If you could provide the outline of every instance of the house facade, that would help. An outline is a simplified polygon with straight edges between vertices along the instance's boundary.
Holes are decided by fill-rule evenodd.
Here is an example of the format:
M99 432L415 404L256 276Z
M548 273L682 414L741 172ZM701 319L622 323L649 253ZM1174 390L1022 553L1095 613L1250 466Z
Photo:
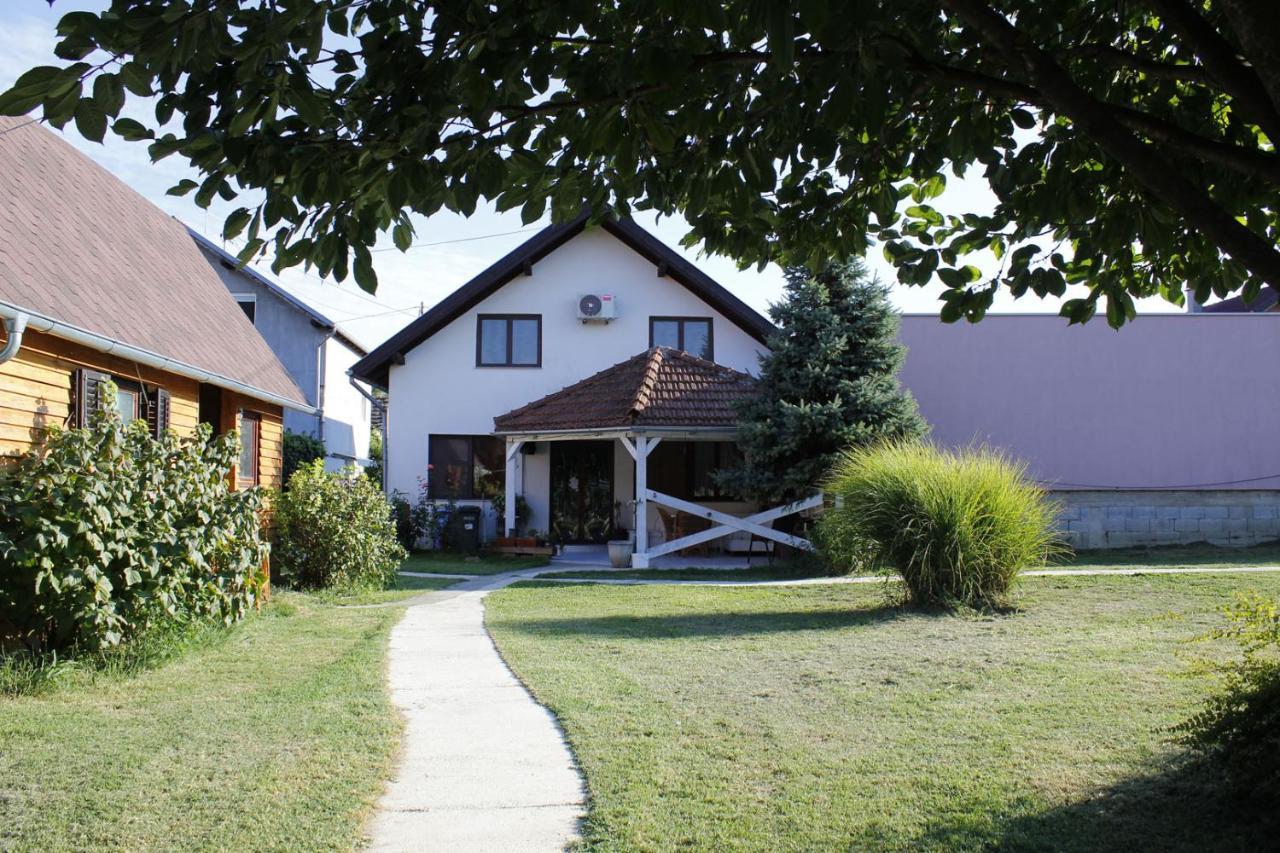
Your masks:
M733 454L733 428L717 405L725 388L756 372L770 323L646 231L627 221L588 227L582 218L545 229L398 333L356 365L352 374L389 392L386 447L388 489L415 496L424 477L433 498L481 505L487 538L514 527L547 533L561 542L603 542L616 527L661 539L674 534L656 507L637 507L637 434L653 441L646 471L651 486L721 511L739 513L753 508L733 495L720 494L709 476ZM635 403L647 366L665 349L667 368L649 371L663 377L657 395L669 392L666 382L687 382L692 369L702 417L676 416L670 411L653 421L654 408ZM562 416L567 393L578 413L566 420L519 417L518 411L544 399ZM597 399L575 386L604 372ZM583 314L594 307L609 319ZM514 525L517 504L523 517Z
M188 232L241 309L279 359L302 392L314 413L289 410L284 415L285 430L315 437L325 445L327 470L336 470L348 464L368 466L373 407L368 396L352 385L347 372L367 352L331 319L252 268L239 264L235 257L195 231Z
M179 224L48 130L19 119L0 119L0 318L4 320L4 346L0 354L0 459L11 459L39 446L52 426L73 427L85 424L94 408L104 404L103 384L109 380L118 387L117 407L125 420L144 420L155 433L169 428L188 436L204 421L217 433L239 429L244 450L232 475L239 485L280 487L285 409L311 410L304 397Z

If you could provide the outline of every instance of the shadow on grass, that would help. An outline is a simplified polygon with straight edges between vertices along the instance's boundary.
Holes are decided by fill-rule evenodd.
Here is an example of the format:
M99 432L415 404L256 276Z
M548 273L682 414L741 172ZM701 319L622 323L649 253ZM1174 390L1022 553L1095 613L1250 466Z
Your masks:
M719 637L834 629L864 626L920 615L920 611L908 611L894 605L885 605L870 608L847 610L806 610L763 612L757 610L723 611L712 614L683 614L640 616L617 615L577 619L570 618L515 620L505 623L505 627L525 633L546 636L576 636L629 637L651 639L698 637Z
M1251 851L1276 849L1280 820L1280 804L1244 800L1227 785L1220 770L1211 760L1186 758L1168 770L1122 781L1088 800L1000 822L993 838L981 842L981 848L1014 851ZM915 839L914 847L932 849L972 848L976 840L992 831L990 826L980 828L964 824L939 824Z

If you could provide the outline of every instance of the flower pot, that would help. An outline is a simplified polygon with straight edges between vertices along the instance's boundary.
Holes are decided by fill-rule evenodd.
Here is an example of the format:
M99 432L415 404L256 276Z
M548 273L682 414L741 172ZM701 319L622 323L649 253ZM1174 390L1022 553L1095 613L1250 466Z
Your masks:
M630 566L633 544L631 540L614 540L607 543L610 562L614 568L625 568Z

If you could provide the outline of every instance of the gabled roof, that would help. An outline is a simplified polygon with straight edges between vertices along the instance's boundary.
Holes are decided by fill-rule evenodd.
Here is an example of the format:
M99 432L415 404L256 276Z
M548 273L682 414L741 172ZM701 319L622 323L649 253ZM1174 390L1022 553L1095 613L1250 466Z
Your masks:
M1201 311L1205 313L1263 313L1280 310L1280 290L1270 285L1264 285L1251 302L1245 302L1243 293L1202 307Z
M585 229L590 215L584 212L569 222L544 228L523 244L496 262L390 338L351 368L355 376L385 388L390 365L401 362L404 355ZM703 300L758 341L764 344L775 329L772 323L667 245L631 220L606 219L600 226Z
M26 118L0 118L0 302L89 334L105 348L123 344L208 376L207 381L309 410L304 396L181 225L52 132Z
M335 338L361 357L367 355L367 350L351 338L333 321L309 304L295 296L276 282L260 273L250 266L241 264L236 256L228 252L203 235L187 226L187 231L200 247L215 258L225 268L243 275L292 307L308 316L316 325L326 330L333 330Z
M523 434L598 429L679 427L697 429L732 429L737 425L736 404L756 393L754 377L674 349L655 347L552 394L493 419L498 434Z

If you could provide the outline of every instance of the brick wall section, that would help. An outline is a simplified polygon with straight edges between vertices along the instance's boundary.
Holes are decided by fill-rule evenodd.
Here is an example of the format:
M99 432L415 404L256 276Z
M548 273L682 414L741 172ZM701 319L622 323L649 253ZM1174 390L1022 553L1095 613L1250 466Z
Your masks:
M1220 490L1215 491L1078 491L1054 493L1053 498L1061 504L1060 523L1072 547L1078 550L1208 542L1222 545L1247 546L1280 539L1280 490Z

